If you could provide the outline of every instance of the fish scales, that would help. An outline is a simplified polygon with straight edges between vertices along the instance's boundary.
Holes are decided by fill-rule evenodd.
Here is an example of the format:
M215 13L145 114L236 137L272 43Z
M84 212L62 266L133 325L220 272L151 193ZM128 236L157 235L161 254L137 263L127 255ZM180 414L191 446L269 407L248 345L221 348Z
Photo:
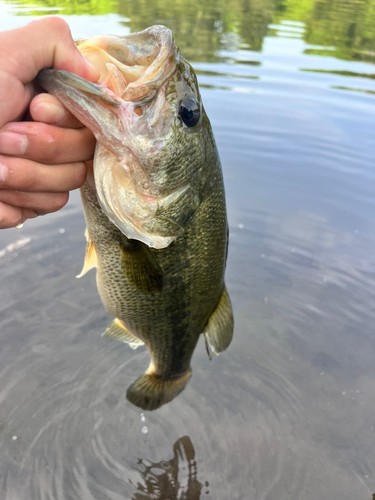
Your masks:
M106 308L114 316L122 319L128 329L135 334L142 337L150 351L158 373L163 377L172 377L180 375L188 369L192 353L199 336L203 331L208 316L216 304L223 285L224 256L227 236L225 224L221 223L225 220L225 210L219 190L215 190L206 199L189 224L182 238L162 251L153 249L148 249L161 269L163 278L162 290L151 291L139 289L132 279L127 277L122 265L123 251L122 244L126 238L113 224L107 226L107 230L103 236L103 225L100 219L103 214L92 190L86 185L82 191L82 196L89 235L93 242L98 255L97 278L99 291ZM220 258L213 267L212 262L216 259L218 254ZM192 349L185 349L185 344L190 344ZM134 245L143 245L137 241ZM199 249L198 263L196 256Z
M151 359L149 369L129 387L127 397L132 403L144 409L153 410L170 401L183 390L191 375L191 359L201 333L205 336L207 351L219 353L228 347L233 335L233 314L224 281L228 242L228 230L223 180L220 162L211 127L202 104L197 81L192 68L181 56L168 29L164 27L153 27L143 32L123 37L107 36L111 46L105 53L106 36L79 42L78 47L87 58L93 57L103 74L97 85L86 82L73 75L46 69L37 77L40 83L93 131L98 141L93 168L80 192L87 226L87 247L83 274L93 267L97 267L97 287L106 310L116 318L103 335L135 345L145 344ZM139 60L147 60L148 67L138 80L134 79L134 67L127 70L126 61L130 64L137 58L136 50L140 51ZM122 54L114 70L112 54ZM112 89L120 89L126 99L114 93ZM156 68L149 78L145 76L154 64ZM103 52L97 61L98 46ZM125 81L128 76L133 78L130 84ZM116 86L110 78L116 78Z

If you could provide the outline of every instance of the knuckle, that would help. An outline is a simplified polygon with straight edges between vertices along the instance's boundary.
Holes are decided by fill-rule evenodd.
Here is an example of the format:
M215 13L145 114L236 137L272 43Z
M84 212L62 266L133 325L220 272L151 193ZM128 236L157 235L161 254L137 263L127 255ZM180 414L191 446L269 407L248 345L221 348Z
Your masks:
M42 160L43 164L48 165L52 165L56 163L56 158L58 157L59 153L59 149L58 145L56 141L53 141L49 142L47 147L44 149L43 154Z
M84 162L78 162L72 165L74 165L74 187L71 189L76 189L82 186L84 183L86 179L87 172L86 165Z
M69 193L67 192L64 192L60 193L56 193L53 197L52 204L51 202L50 210L51 212L55 212L59 210L64 207L67 203L69 199Z
M59 130L55 131L51 125L39 123L38 126L38 138L35 142L34 146L34 150L38 149L37 153L35 150L35 159L39 159L44 164L54 164L61 154L62 154L63 144L60 143L59 138L56 134Z
M22 178L19 188L20 189L25 192L32 191L37 187L38 181L37 179L38 177L36 169L32 167L30 167L25 174Z
M70 30L69 26L66 21L65 22L62 18L55 16L49 16L45 18L45 22L48 26L50 28L56 32L61 36L66 37L64 36L69 36L70 38Z

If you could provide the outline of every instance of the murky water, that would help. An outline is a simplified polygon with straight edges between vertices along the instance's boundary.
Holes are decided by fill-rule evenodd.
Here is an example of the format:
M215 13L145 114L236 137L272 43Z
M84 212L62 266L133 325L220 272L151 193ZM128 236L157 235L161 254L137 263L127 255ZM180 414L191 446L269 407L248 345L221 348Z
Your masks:
M102 1L36 0L32 4L0 1L0 30L18 26L35 16L55 13L66 16L75 37L106 33L126 34L160 22L172 28L183 53L196 67L207 112L211 119L223 163L230 225L230 249L226 280L235 309L235 337L228 351L209 362L202 341L193 355L193 376L186 390L175 401L155 412L142 414L124 398L127 386L148 366L146 350L135 351L100 336L109 322L96 291L94 272L77 281L84 254L84 222L77 193L64 211L25 224L24 228L0 232L0 498L7 500L193 500L200 499L257 500L316 499L371 500L375 487L375 191L373 158L375 151L375 3L371 0L252 1L172 2L162 0L110 3Z

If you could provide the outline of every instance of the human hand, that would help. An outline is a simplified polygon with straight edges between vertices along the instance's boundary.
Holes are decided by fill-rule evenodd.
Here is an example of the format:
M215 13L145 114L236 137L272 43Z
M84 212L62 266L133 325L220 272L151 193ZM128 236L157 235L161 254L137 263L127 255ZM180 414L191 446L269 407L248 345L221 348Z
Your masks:
M72 39L68 25L60 18L46 17L15 30L0 33L0 228L14 227L27 219L60 209L68 201L68 192L82 185L86 176L86 167L84 160L92 159L95 141L91 133L77 120L53 97L46 94L35 95L36 91L33 81L40 70L46 66L70 71L90 81L96 81L99 73L81 56ZM15 121L22 118L29 105L31 117L35 122Z

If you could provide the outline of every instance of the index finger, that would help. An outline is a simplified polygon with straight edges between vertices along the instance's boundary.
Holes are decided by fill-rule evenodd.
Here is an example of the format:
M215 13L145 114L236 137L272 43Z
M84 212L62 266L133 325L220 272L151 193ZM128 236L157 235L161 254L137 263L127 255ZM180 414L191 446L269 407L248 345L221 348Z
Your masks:
M82 128L84 125L62 105L57 98L49 94L42 93L34 97L30 104L30 114L34 122L41 122L65 128Z

